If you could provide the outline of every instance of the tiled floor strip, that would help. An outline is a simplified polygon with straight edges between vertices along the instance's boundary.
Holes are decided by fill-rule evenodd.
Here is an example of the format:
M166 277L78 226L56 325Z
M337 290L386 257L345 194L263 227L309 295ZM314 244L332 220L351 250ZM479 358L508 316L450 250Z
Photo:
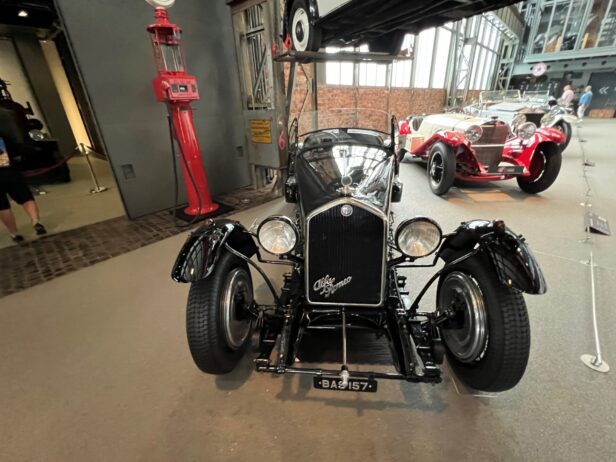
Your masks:
M178 234L187 230L176 227L170 211L163 211L133 220L123 217L113 219L31 241L22 246L14 246L0 250L0 297L9 295L63 275L156 242ZM274 199L275 195L268 191L256 191L252 189L243 189L234 193L221 197L220 201L234 208L233 213L253 207Z

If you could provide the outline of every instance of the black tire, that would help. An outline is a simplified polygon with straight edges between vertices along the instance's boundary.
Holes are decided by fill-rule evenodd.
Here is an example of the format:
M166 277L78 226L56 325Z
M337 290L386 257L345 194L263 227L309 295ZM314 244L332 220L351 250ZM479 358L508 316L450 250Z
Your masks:
M401 164L405 158L408 151L404 148L399 148L396 152L396 156L399 164Z
M536 194L545 191L554 183L558 176L562 165L562 148L554 143L542 143L537 148L533 154L529 167L532 176L526 178L522 177L517 178L518 186L525 192L531 194Z
M427 170L430 187L433 193L440 196L446 194L453 185L455 179L456 161L454 152L451 147L439 142L434 145L431 150L428 159Z
M244 286L247 280L249 294L245 296L250 300L242 300L235 303L252 303L252 282L249 270L246 262L225 251L220 257L213 272L208 278L192 283L188 298L186 322L188 343L194 362L204 372L212 374L225 374L231 372L237 365L242 358L250 340L251 327L249 314L245 312L248 331L244 339L235 345L230 341L225 329L229 324L225 322L224 294L227 286L241 276L241 291L246 291Z
M504 285L496 278L492 263L480 254L456 265L440 277L438 292L438 306L442 309L450 309L445 304L449 303L453 288L464 279L477 289L483 302L487 335L475 337L475 353L469 345L465 344L466 349L460 348L457 339L469 340L464 329L468 322L469 315L462 317L462 332L456 329L460 324L448 328L446 323L441 330L446 348L446 353L450 366L460 380L468 386L474 389L487 392L498 392L513 388L523 377L528 361L530 350L530 327L526 305L522 294ZM468 355L461 359L461 351Z
M287 31L291 36L293 49L297 51L319 51L321 43L321 31L312 24L312 20L309 9L305 0L295 0L291 8L287 23Z
M571 124L563 120L561 120L555 124L553 128L554 128L564 133L566 137L566 139L564 143L560 145L562 151L563 151L567 148L570 143L572 136L572 131Z

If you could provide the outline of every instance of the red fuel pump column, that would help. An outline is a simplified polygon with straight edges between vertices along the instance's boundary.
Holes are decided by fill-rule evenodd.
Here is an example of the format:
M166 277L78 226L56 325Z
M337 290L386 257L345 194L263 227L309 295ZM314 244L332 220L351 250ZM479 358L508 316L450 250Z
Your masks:
M179 145L181 152L181 161L187 193L188 206L183 212L190 217L202 216L213 213L218 209L218 205L212 201L209 191L206 174L203 166L201 153L195 130L191 102L199 99L196 77L187 74L184 56L181 46L181 30L177 25L170 23L167 11L162 7L157 7L155 11L156 24L149 25L147 29L150 34L158 70L158 74L153 81L154 90L158 101L166 103L173 126L173 134Z

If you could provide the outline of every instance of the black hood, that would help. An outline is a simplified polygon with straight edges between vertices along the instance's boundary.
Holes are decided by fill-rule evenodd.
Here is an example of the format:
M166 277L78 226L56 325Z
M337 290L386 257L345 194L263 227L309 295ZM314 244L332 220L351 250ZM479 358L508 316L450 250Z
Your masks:
M295 172L300 195L300 201L304 212L307 216L316 209L334 200L345 197L350 197L387 213L390 199L390 194L394 172L394 157L381 147L349 144L331 144L329 145L305 150L299 153L295 161Z

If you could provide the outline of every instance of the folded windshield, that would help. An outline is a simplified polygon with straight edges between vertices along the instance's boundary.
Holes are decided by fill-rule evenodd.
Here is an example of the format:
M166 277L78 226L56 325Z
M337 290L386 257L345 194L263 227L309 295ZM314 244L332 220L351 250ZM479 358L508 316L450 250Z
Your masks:
M350 109L343 108L308 112L292 115L290 120L294 120L290 129L292 140L303 144L305 148L320 146L327 144L334 144L365 145L379 147L384 147L391 134L392 116L388 113L380 110L356 108Z

